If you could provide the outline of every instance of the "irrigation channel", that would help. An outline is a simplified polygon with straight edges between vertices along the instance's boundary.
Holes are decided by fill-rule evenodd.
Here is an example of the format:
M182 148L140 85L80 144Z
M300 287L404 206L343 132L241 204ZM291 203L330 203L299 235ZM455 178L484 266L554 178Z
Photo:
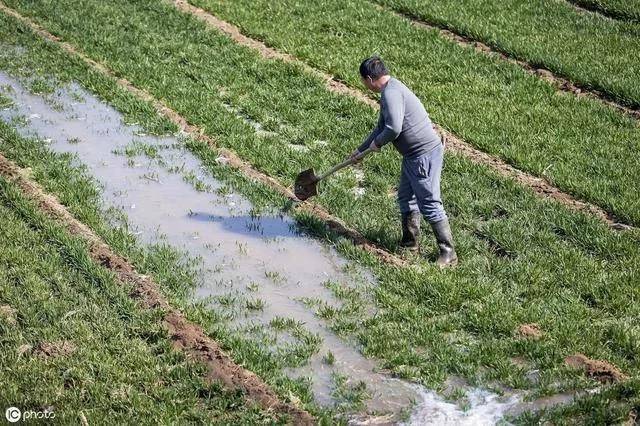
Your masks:
M270 325L276 319L293 319L304 327L305 333L320 341L319 348L303 366L288 369L287 373L293 377L309 377L318 404L329 406L335 404L335 380L337 376L347 377L347 383L364 382L369 397L366 404L368 415L354 413L350 422L371 424L395 422L402 417L410 424L494 424L505 416L572 400L570 395L524 403L522 394L508 391L500 395L451 381L451 387L466 392L465 408L422 386L391 377L380 371L376 362L361 355L356 344L336 336L303 300L317 300L335 307L341 304L325 284L331 282L366 289L376 283L370 273L347 262L333 249L299 231L292 219L281 214L257 215L248 200L205 172L198 159L187 150L179 137L158 137L145 135L138 126L125 124L120 114L77 85L71 84L51 95L33 95L16 79L0 72L0 86L14 104L0 112L0 119L14 124L23 136L36 137L57 153L72 153L101 186L104 206L118 209L125 213L128 225L142 244L167 243L199 261L199 285L193 297L206 300L214 309L224 312L230 327L245 337L254 338L274 351L296 344L297 334L274 330ZM325 357L331 351L336 361L328 364Z

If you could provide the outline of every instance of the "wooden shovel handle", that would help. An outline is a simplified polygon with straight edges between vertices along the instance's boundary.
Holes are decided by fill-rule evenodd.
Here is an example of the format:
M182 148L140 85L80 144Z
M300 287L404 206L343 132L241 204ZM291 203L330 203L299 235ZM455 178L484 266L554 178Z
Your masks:
M317 177L317 182L348 166L357 162L373 151L370 147L365 150L354 157L350 158L339 164L333 167L333 168Z

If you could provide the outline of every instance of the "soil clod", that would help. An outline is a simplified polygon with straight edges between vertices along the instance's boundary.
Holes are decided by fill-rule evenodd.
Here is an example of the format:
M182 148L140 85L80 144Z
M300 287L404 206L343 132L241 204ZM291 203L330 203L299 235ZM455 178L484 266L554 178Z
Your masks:
M41 342L36 348L34 352L35 355L46 359L50 358L63 357L68 356L75 352L77 348L72 342L68 341L56 341L54 342Z
M10 306L8 305L0 305L0 317L3 318L6 323L10 325L16 325L16 310Z
M583 369L588 377L589 377L604 383L616 383L626 380L628 377L615 366L608 362L603 360L593 360L582 354L576 354L565 358L565 363L572 368Z
M543 333L538 324L534 323L528 324L523 324L518 327L518 335L525 338L530 338L537 339L542 337Z

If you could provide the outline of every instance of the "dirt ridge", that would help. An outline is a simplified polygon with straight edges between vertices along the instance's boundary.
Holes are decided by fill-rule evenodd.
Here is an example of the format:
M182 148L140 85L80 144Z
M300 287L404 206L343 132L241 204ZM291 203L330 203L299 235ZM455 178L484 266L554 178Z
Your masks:
M513 178L521 184L534 190L538 195L553 199L573 209L587 212L595 216L616 230L626 230L635 228L620 221L604 209L594 204L580 200L552 185L544 179L529 174L512 166L501 159L479 150L464 141L453 134L436 125L436 129L446 141L446 146L453 151L477 163L489 166L502 175ZM224 33L238 44L255 49L265 58L275 59L295 63L300 66L306 71L321 77L326 83L329 90L354 97L375 109L379 109L379 104L360 90L352 88L328 74L309 65L295 56L281 52L243 34L239 28L184 0L165 0L175 5L179 10L191 14ZM640 119L640 111L635 112Z
M387 264L399 267L407 266L407 262L399 256L392 253L375 243L370 241L357 231L349 227L322 207L310 201L298 203L293 191L274 178L258 170L231 150L218 146L214 138L205 134L202 128L191 124L183 117L175 111L146 91L135 86L129 80L117 76L113 71L103 64L92 59L67 42L50 33L39 25L10 8L0 1L0 9L6 13L22 22L43 38L58 44L67 52L79 58L88 65L102 73L116 80L118 85L145 101L152 104L158 112L174 123L181 131L210 146L218 151L227 161L228 165L238 170L246 176L268 186L295 203L294 208L313 215L325 223L327 229L350 240L353 244L374 255Z
M289 415L295 424L307 425L316 424L311 415L306 411L296 406L280 401L274 391L256 375L235 363L220 347L217 342L208 337L201 327L187 320L181 312L171 307L161 293L157 284L148 276L139 274L127 260L116 253L87 226L79 221L53 196L47 193L37 184L30 179L27 172L5 157L0 152L0 175L17 185L26 196L34 201L43 212L60 224L71 234L82 238L87 244L90 256L97 263L113 272L120 282L131 284L133 288L131 296L140 302L146 308L151 309L158 308L164 310L163 324L166 328L174 348L183 352L189 357L201 362L207 367L207 381L221 381L229 389L239 389L243 391L247 400L258 404L268 410L272 410Z
M636 119L640 120L640 110L622 104L611 95L601 91L570 80L555 73L548 69L535 66L526 61L518 59L507 51L495 46L491 46L467 35L459 33L453 27L431 21L427 21L422 18L407 12L403 12L375 3L378 8L391 13L403 19L407 20L413 25L419 28L438 31L445 38L454 42L463 47L470 48L482 54L496 56L503 60L521 67L528 73L536 76L552 84L557 90L569 93L579 97L587 97L595 99ZM570 2L575 7L584 12L590 12Z

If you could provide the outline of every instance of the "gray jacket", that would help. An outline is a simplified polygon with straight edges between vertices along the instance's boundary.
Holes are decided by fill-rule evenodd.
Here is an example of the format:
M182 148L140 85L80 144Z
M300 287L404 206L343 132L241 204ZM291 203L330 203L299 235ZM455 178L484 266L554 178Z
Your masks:
M441 139L434 129L431 121L423 105L416 95L401 82L395 78L391 78L381 93L381 107L377 126L358 148L361 153L375 140L377 146L381 147L391 142L402 156L410 158L418 156L429 152L441 143Z

